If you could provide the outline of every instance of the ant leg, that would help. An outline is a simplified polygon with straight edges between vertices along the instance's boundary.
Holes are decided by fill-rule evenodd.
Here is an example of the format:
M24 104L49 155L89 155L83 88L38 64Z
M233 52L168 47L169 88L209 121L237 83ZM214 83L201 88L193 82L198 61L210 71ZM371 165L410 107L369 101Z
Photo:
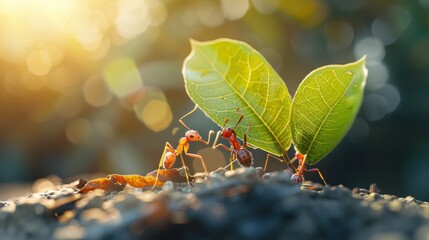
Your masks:
M193 158L199 158L201 160L203 168L206 174L208 174L207 168L202 156L197 154L189 153L185 152L186 155Z
M274 155L268 153L266 157L264 168L264 173L266 170L266 166L267 168L268 161L270 157L275 159L282 163L285 162L284 159L282 159Z
M296 156L290 160L289 163L291 163L291 164L297 160L298 158Z
M195 106L191 111L184 115L179 119L179 123L187 129L190 130L190 128L184 123L182 119L186 117L194 112L195 112L198 107L198 105L195 105Z
M290 160L288 155L287 152L283 152L283 158L285 162L293 171L294 172L296 172L296 168L291 164L296 160L296 157L295 157L291 160Z
M230 156L230 165L229 163L232 172L233 168L234 170L233 165L232 163L236 160L237 160L236 155L234 151L234 150L231 149Z
M328 185L325 180L321 172L318 168L314 168L312 169L308 169L307 172L318 172L318 173L320 177L323 181L326 187Z
M186 165L185 164L182 154L179 154L181 159L182 164L184 169L187 182L188 186L189 187L190 187L189 178Z
M213 143L212 149L215 149L219 147L225 148L224 149L229 151L231 149L229 148L224 144L221 143L216 145L217 141L218 141L219 137L222 133L221 131L218 131L216 135L216 137Z
M170 143L166 142L165 145L162 156L161 156L158 167L157 172L155 179L155 182L152 188L150 189L153 189L156 185L158 181L159 173L160 170L163 165L163 163L165 156L167 152L167 151L172 152L174 152L174 148L172 147Z
M230 165L231 166L231 170L233 170L232 160L233 158L233 154L232 145L229 149L225 144L219 143L221 144L216 144L222 132L220 131L218 131L212 147L212 149L217 149L215 148L221 147L228 151L230 151L230 164L228 164L228 166Z
M235 162L238 160L236 159L232 161L226 166L223 168L226 169L227 168Z

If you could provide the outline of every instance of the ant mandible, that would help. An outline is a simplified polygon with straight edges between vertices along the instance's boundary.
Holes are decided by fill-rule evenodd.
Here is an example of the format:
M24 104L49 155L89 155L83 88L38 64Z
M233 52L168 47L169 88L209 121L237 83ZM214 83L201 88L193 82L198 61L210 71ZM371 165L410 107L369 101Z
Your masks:
M291 160L291 163L297 159L299 162L298 166L295 173L292 175L291 180L296 183L301 183L305 180L304 177L304 172L318 172L318 173L320 177L323 181L326 186L327 184L320 170L317 168L308 169L307 166L306 160L306 156L298 152L294 155L296 156Z
M166 142L159 164L157 172L156 177L155 183L152 188L156 186L158 180L160 168L169 169L173 166L177 156L180 156L181 161L184 169L187 182L188 186L190 186L189 181L189 177L187 172L187 168L183 158L182 153L190 157L195 158L199 158L201 161L204 170L207 175L208 173L207 168L202 156L197 154L192 153L188 153L189 147L189 142L194 142L199 141L207 145L209 144L211 136L214 134L214 130L210 130L208 136L208 140L206 141L199 135L197 131L191 129L183 122L183 118L193 113L197 109L197 105L195 105L194 109L180 118L178 122L188 130L185 134L185 137L183 137L179 140L179 144L175 150L170 143Z
M230 127L226 128L226 124L228 123L230 119L226 119L221 131L218 131L215 139L213 145L213 149L221 147L231 152L230 157L230 162L231 170L233 170L232 164L236 159L242 167L251 167L253 164L253 157L251 153L247 148L247 135L250 129L250 123L243 137L243 146L238 142L236 134L235 129L240 123L244 118L244 114L240 113L238 107L235 111L235 113L241 115L235 126L231 128ZM221 143L216 145L220 135L223 138L229 140L231 147L229 148L224 144ZM267 154L264 169L265 172L267 164L269 158L271 157L281 162L285 162L284 160L270 154Z

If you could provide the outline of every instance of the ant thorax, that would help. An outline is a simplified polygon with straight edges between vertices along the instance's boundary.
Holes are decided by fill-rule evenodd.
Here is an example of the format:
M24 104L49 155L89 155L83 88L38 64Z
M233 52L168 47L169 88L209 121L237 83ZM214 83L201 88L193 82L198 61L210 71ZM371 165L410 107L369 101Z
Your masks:
M240 149L241 149L240 143L239 143L235 134L235 132L232 133L234 134L231 134L228 138L231 145L231 147L232 145L234 149L238 151Z

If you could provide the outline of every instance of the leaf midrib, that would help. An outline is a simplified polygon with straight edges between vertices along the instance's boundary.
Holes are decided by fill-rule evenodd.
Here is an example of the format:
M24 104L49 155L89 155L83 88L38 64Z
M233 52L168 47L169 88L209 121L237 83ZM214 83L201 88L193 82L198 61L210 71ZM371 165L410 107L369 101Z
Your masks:
M345 94L349 89L352 84L353 80L353 78L349 83L345 90L341 96L330 109L328 113L323 120L321 125L320 126L317 130L315 135L309 146L307 154L310 152L312 146L321 130L329 116L330 116L333 110L341 100L344 96ZM334 74L337 81L339 81L339 79L335 71L333 69L332 71ZM320 93L320 88L318 90Z
M251 109L255 116L257 116L272 136L276 141L276 142L280 148L281 152L283 152L283 148L281 145L279 140L275 135L272 130L268 125L263 119L262 117L258 115L255 109L251 107L251 105L246 101L244 97L240 95L236 89L232 87L232 86L226 79L220 71L215 65L215 64L210 61L208 56L204 53L206 52L200 50L200 51L202 54L202 55L206 60L215 70L219 76L221 76L223 79L227 84L239 97L242 101L246 103L249 108L250 109ZM270 85L268 82L268 90L269 90ZM195 49L196 51L198 50L196 49ZM251 52L254 53L254 51ZM229 65L228 68L229 70ZM269 82L270 80L267 81Z

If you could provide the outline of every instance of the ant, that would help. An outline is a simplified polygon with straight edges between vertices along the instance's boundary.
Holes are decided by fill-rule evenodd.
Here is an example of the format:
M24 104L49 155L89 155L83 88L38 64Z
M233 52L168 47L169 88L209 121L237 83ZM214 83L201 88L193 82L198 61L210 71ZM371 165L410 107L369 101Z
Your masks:
M180 157L184 170L188 186L190 186L189 181L189 177L187 172L187 168L183 158L182 153L190 157L194 158L198 158L201 160L203 168L206 174L208 174L207 168L202 156L197 154L192 153L188 153L189 146L189 142L194 142L199 141L207 145L209 144L211 136L215 133L211 129L208 135L208 140L206 141L199 135L197 131L191 129L184 123L182 119L186 117L192 113L197 109L197 105L195 105L194 109L180 118L178 122L188 130L185 134L185 136L180 139L177 148L174 149L170 143L166 142L159 164L157 172L156 177L155 183L152 188L156 186L158 180L160 168L162 167L165 169L170 169L175 162L177 156L181 156Z
M253 164L253 157L251 153L246 149L247 143L247 134L250 128L250 124L244 134L243 145L238 142L236 134L235 129L245 116L239 112L239 108L237 108L235 112L237 114L241 114L240 118L236 124L233 128L228 127L228 128L225 127L227 123L228 123L230 119L226 119L221 131L218 131L212 147L214 149L221 147L225 149L230 152L230 159L231 171L233 168L232 164L234 159L238 160L239 164L244 167L251 167ZM225 139L228 139L232 147L228 148L225 144L220 143L216 144L218 140L220 135Z
M318 173L320 177L323 181L326 186L327 184L320 170L317 168L308 169L307 166L308 165L306 162L306 155L300 154L302 153L297 152L295 156L291 161L291 163L297 159L298 159L299 163L295 173L292 175L291 180L296 183L301 183L305 180L304 177L304 172L318 172Z
M247 135L250 129L250 123L244 135L243 140L243 146L238 142L236 134L235 129L240 123L244 119L244 114L240 113L238 107L235 111L235 113L241 115L235 126L231 128L230 127L226 128L226 124L228 123L230 119L226 119L221 131L218 131L212 147L214 149L221 147L229 151L230 151L230 160L231 170L233 170L232 163L237 160L242 167L251 167L253 164L253 157L251 153L247 148ZM231 147L229 148L224 144L221 143L216 145L220 135L225 139L229 140ZM284 160L270 154L267 154L264 169L265 172L269 157L275 158L281 162L286 162ZM288 164L294 169L292 165L287 161Z

